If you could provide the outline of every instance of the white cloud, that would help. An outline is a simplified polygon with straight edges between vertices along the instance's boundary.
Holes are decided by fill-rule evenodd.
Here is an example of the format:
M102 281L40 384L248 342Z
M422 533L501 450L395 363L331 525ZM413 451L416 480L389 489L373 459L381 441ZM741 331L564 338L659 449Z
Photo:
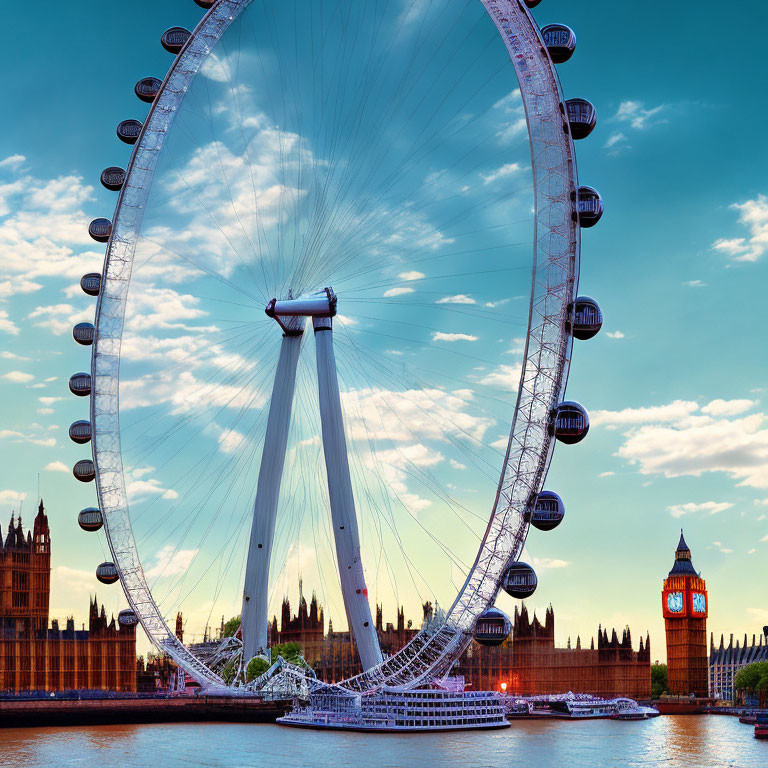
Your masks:
M420 440L444 441L449 438L469 436L480 441L493 421L470 410L470 398L460 390L458 395L433 388L396 391L381 389L363 389L347 391L341 394L347 429L353 440L382 440L410 444Z
M44 447L53 447L57 444L55 438L41 434L42 427L36 424L31 424L27 432L22 432L6 429L0 430L0 439L6 439L16 443L28 443Z
M434 332L432 336L432 341L445 341L449 342L462 341L477 341L478 337L473 335L460 333L456 333Z
M0 299L5 299L15 295L32 293L42 288L42 284L27 280L22 277L18 277L12 280L8 280L0 281Z
M740 485L759 488L768 488L768 417L761 412L735 418L751 405L752 401L738 400L727 401L715 400L700 409L696 402L676 401L668 405L615 412L599 411L593 414L593 422L610 427L629 426L617 455L638 466L641 474L662 474L667 477L698 476L706 472L723 472L738 480Z
M739 415L750 409L756 405L756 401L745 399L738 399L730 400L716 399L701 408L702 413L715 417Z
M16 354L9 351L2 351L0 354L0 358L5 359L12 359L24 361L29 361L31 358L21 356Z
M55 403L63 400L65 398L58 396L42 396L38 397L38 401L44 405L49 406Z
M425 274L421 272L413 270L413 271L402 272L398 276L399 279L407 281L419 280L424 278Z
M625 134L621 132L614 132L606 141L603 146L606 149L612 150L613 155L619 151L619 150L627 148L627 138Z
M223 453L234 453L242 444L245 438L244 434L232 429L224 429L218 437L218 441L220 449Z
M261 409L266 400L265 392L244 386L236 386L214 381L199 381L191 371L184 371L178 375L164 370L161 374L148 374L137 379L129 379L121 382L121 408L126 409L155 406L165 403L171 405L171 414L179 414L225 407L234 409L251 408Z
M592 426L605 425L619 426L628 425L634 425L653 422L671 422L683 419L699 409L697 402L677 400L667 405L638 408L629 408L618 411L596 410L589 415Z
M669 506L668 505L667 510L673 518L679 518L687 514L693 514L703 512L713 515L731 508L735 505L728 502L719 502L707 501L709 502L696 503L692 502Z
M44 468L47 471L59 472L63 472L67 473L71 470L63 462L59 461L54 461L47 464Z
M20 154L14 154L3 159L0 163L0 168L10 168L15 169L26 161L26 157Z
M54 305L38 306L26 316L33 321L36 326L49 329L57 336L71 331L73 326L78 322L89 321L93 319L93 309L77 309L69 304L64 303Z
M11 320L7 311L0 309L0 331L3 331L12 335L19 335L19 329L15 323Z
M479 380L481 384L512 392L517 392L523 367L520 363L515 365L501 365L494 371Z
M26 383L31 381L34 379L34 375L24 372L14 370L2 375L2 378L12 382L19 383Z
M150 477L142 479L156 470L154 467L140 467L126 470L126 490L130 503L136 503L150 496L160 497L167 500L173 500L178 498L178 494L175 490L165 488L156 478Z
M713 248L737 261L753 262L758 260L765 252L768 247L768 197L760 195L755 199L731 205L731 209L739 211L739 223L747 228L749 232L749 237L721 238L714 242Z
M536 558L532 558L534 567L536 571L540 571L550 569L560 569L568 567L570 565L569 561L555 558Z
M471 305L477 303L475 299L468 295L461 294L451 296L447 296L437 300L436 304L466 304Z
M9 489L0 490L0 504L18 504L25 500L28 494L25 492L21 492Z
M55 617L62 617L72 615L73 607L82 610L86 599L92 598L96 585L94 572L77 569L62 565L52 567L51 580L52 586L50 616ZM60 584L62 589L57 589ZM57 604L61 600L61 605Z
M597 476L600 478L605 478L615 476L616 473L613 471L606 471L601 473Z
M706 287L707 283L697 279L695 280L691 280L683 283L684 286L693 288Z
M616 339L621 339L625 338L625 334L622 332L617 330L617 331L608 332L607 335L609 338Z
M458 470L466 470L467 466L459 462L452 458L450 460L449 458L449 463L452 468Z
M502 122L500 127L496 134L497 138L503 143L510 143L522 135L527 132L527 123L526 119L520 91L519 89L515 89L504 97L494 104L494 109L500 111L502 116Z
M383 296L388 298L413 293L415 289L408 287L395 287L385 291Z
M148 580L154 580L161 577L170 577L184 574L189 568L200 550L192 549L176 550L173 545L167 545L157 552L154 559L154 564L144 572Z
M628 100L620 103L615 119L621 122L628 122L632 128L640 130L659 124L662 120L655 119L665 107L661 105L650 109L646 109L643 102Z
M723 546L722 542L718 541L714 541L712 545L714 548L718 549L721 553L726 554L730 554L734 551L732 548L728 548Z
M507 163L487 174L481 174L485 184L490 184L501 178L505 178L513 175L517 173L522 169L519 163Z

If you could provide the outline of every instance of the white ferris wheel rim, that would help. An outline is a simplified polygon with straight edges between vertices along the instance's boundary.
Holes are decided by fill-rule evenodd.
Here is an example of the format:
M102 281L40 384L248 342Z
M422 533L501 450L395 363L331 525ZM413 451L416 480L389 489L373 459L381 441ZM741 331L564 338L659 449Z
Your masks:
M338 685L355 691L385 685L409 687L445 674L470 641L476 618L495 600L505 568L520 556L530 526L524 513L543 486L555 444L549 429L552 409L564 398L573 339L566 325L577 294L580 252L580 234L576 203L578 184L573 142L567 124L560 83L537 26L523 0L481 0L504 40L515 68L526 113L533 169L535 225L531 295L524 359L509 442L493 507L477 557L444 622L437 630L421 631L400 651L376 667ZM132 531L120 445L119 414L119 372L121 339L134 254L159 155L186 93L205 60L236 18L251 4L252 0L218 0L202 19L166 74L134 147L112 221L112 231L106 252L96 313L91 372L92 390L91 401L92 447L98 499L108 544L128 601L153 644L166 653L203 686L212 690L228 687L226 682L185 646L168 627L147 583Z

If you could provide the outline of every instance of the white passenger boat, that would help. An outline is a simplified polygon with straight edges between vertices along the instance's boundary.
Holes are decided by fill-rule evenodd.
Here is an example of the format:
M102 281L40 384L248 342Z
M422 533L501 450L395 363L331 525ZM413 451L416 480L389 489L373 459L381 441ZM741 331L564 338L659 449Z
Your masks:
M504 705L499 694L494 692L466 692L429 689L401 690L385 688L377 691L360 694L341 692L337 689L325 689L310 694L308 705L298 705L289 713L277 720L280 725L308 728L356 730L382 732L414 732L505 728L511 726L505 716Z

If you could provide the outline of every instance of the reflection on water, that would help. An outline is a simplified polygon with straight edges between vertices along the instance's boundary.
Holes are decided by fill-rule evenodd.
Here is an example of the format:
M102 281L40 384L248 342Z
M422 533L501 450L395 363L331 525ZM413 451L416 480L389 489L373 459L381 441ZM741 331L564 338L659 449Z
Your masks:
M144 725L0 730L0 765L42 768L76 766L186 767L191 766L242 768L297 766L346 768L352 766L397 768L422 764L471 768L547 768L561 765L570 768L664 767L675 768L763 768L768 765L768 743L753 739L753 729L730 717L674 716L642 722L586 721L582 722L544 721L532 723L516 721L509 730L482 733L474 732L420 735L382 735L294 730L268 725L212 724Z

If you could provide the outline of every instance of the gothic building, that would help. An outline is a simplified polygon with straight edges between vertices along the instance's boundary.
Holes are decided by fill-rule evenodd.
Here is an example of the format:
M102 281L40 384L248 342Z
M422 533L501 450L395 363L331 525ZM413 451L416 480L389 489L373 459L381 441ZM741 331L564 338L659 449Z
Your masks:
M691 554L682 532L675 554L674 564L663 584L662 605L666 635L668 678L669 694L687 696L708 697L708 653L706 633L706 621L708 613L708 600L705 582L692 566Z
M611 697L622 695L643 699L650 698L650 640L641 638L638 651L633 651L630 631L626 627L620 639L615 631L598 630L597 647L593 639L589 648L582 648L578 637L575 647L556 648L554 638L554 611L548 608L543 625L535 616L531 620L525 606L514 615L513 632L503 646L487 647L472 643L451 674L462 675L469 690L499 690L505 682L507 692L525 695L576 692ZM331 621L325 634L322 609L313 595L309 608L301 595L297 615L292 615L289 601L284 598L280 623L275 616L270 625L270 643L299 642L305 658L321 679L331 682L350 677L362 671L353 640L348 631L334 632ZM402 607L398 610L396 623L384 624L381 606L376 605L376 629L384 656L393 654L407 643L417 631L410 621L406 622ZM423 619L427 622L433 618L433 606L426 602L423 606Z
M8 531L4 539L0 530L0 691L95 689L117 691L136 691L136 644L135 627L118 626L113 617L108 620L103 605L100 610L95 598L90 604L89 629L76 630L73 618L68 618L63 630L56 619L49 624L50 567L51 545L48 521L41 499L32 531L24 534L21 517L12 516Z
M553 694L572 692L587 693L608 698L622 696L642 699L650 698L650 640L641 638L638 651L633 650L630 629L624 628L620 640L615 629L609 634L603 627L598 628L597 643L592 639L589 647L583 647L578 636L574 648L569 638L566 649L555 647L555 616L551 606L547 609L543 623L534 615L531 620L524 604L521 609L515 609L512 632L509 639L499 646L489 647L473 643L460 660L453 673L463 675L473 690L498 690L503 687L509 694L526 695Z

